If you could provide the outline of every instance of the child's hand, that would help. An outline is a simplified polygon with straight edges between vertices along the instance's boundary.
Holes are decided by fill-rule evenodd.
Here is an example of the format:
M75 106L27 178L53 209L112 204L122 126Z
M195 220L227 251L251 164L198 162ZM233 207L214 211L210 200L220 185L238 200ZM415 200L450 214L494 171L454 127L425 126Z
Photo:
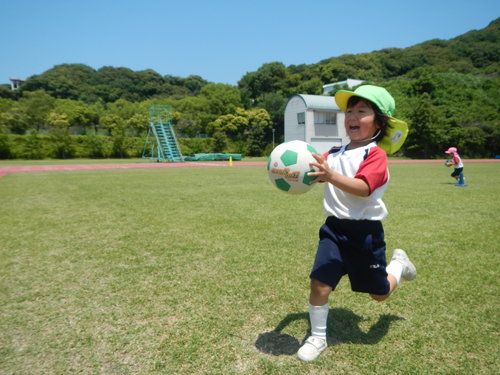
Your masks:
M366 197L370 195L371 191L367 183L363 179L345 176L337 172L330 168L326 159L321 155L312 153L313 156L317 163L310 163L311 167L315 167L316 171L307 173L310 177L318 177L310 183L327 182L347 193L362 197Z
M310 166L317 170L314 172L309 172L307 176L318 177L311 182L311 184L317 183L328 182L331 178L331 173L332 171L328 164L326 160L322 155L313 153L312 155L315 159L317 163L310 163Z

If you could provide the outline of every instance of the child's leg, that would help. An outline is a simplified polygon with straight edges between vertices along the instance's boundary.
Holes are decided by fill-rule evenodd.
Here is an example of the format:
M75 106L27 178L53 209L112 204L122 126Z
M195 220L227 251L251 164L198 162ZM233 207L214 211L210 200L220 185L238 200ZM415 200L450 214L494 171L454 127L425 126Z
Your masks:
M390 263L386 268L388 276L387 277L390 287L388 293L384 295L380 295L370 294L372 298L378 301L383 301L388 298L395 289L399 285L401 278L408 281L413 280L416 276L416 268L407 255L406 252L400 249L395 249Z
M311 278L310 283L310 295L309 302L311 305L318 306L324 305L328 302L328 298L332 290L330 286L318 280Z
M332 290L330 286L312 278L311 281L311 288L308 308L311 327L311 334L297 353L300 360L307 361L311 361L317 358L327 346L327 340L326 336L328 315L329 310L328 303L328 297Z
M311 336L317 337L326 340L327 322L329 310L328 303L320 306L316 306L309 304L308 311L309 309L309 314L311 326Z
M387 279L389 283L389 291L388 293L384 295L370 294L370 297L380 302L381 302L388 298L396 288L398 286L401 273L399 273L399 278L397 278L394 274L389 272L389 267L388 265L387 270L388 274Z
M329 310L328 303L328 298L331 292L345 273L342 263L342 256L340 252L338 239L333 227L327 223L339 219L328 218L324 225L320 229L320 239L313 266L311 271L310 278L309 314L311 325L311 334L297 353L299 359L306 361L311 361L315 359L326 349L327 345L326 335L328 314Z
M311 326L311 335L314 336L319 337L326 340L326 333L328 313L329 310L328 305L328 297L332 290L330 286L315 279L311 279L311 288L309 302L309 311Z

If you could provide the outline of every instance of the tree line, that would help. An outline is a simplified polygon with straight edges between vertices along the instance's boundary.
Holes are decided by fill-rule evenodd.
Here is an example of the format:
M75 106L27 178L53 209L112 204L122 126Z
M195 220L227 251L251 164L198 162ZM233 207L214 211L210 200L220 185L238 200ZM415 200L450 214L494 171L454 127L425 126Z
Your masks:
M198 152L235 152L253 156L269 154L274 134L278 143L284 134L284 109L289 98L296 93L321 95L323 84L354 78L386 87L395 97L397 104L397 116L410 124L410 135L401 153L410 157L442 157L442 151L451 145L457 146L465 157L490 157L499 154L500 126L499 116L500 96L500 71L499 18L482 30L474 30L450 40L431 40L405 49L389 48L368 53L329 58L315 64L286 66L280 62L265 63L256 71L245 74L235 86L209 82L198 76L184 78L160 75L152 70L135 72L127 68L104 67L96 70L83 64L66 64L58 65L40 75L29 77L18 90L12 91L8 85L0 85L0 158L26 157L26 151L34 140L51 144L39 156L72 157L85 153L76 144L77 135L81 144L95 144L98 139L107 146L93 155L110 156L136 156L148 129L148 110L153 105L170 105L174 109L173 122L185 153Z

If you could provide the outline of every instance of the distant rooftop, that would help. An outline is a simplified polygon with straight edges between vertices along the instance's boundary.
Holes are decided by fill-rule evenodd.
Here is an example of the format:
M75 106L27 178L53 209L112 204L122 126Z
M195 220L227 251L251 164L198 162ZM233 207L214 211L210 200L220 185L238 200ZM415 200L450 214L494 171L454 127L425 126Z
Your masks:
M307 108L321 110L340 110L336 103L333 97L329 96L313 95L297 94L297 96L301 97L305 104Z
M22 83L26 81L25 80L18 78L10 78L11 84L11 90L15 90L19 89Z
M326 94L332 91L337 87L343 88L346 87L350 89L361 84L366 81L363 80L355 79L346 79L348 80L340 81L324 85L323 86L323 94Z

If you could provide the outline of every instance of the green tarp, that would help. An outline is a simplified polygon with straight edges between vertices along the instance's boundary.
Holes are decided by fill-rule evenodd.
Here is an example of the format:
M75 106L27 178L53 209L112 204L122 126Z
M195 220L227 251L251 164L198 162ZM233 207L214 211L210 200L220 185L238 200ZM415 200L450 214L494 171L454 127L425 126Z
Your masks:
M240 154L226 153L198 153L200 154L196 154L188 156L184 156L184 160L187 161L218 161L222 160L224 161L228 161L231 157L233 161L238 161L242 159L242 155Z

